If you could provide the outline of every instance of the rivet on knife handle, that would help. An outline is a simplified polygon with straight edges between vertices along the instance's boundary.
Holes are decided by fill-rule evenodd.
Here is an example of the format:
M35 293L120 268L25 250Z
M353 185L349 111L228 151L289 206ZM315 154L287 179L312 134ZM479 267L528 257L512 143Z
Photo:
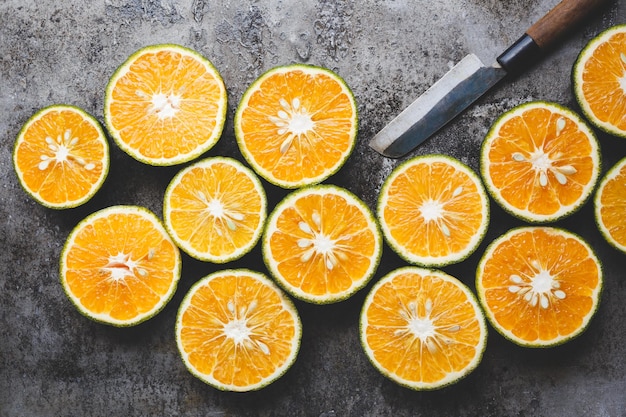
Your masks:
M608 0L564 0L529 28L521 38L498 57L493 65L487 67L473 54L468 55L433 85L386 126L368 144L378 152L387 157L398 158L407 154L455 117L508 74L517 74L530 66L558 41L569 29L575 29L584 18L588 17L591 11Z

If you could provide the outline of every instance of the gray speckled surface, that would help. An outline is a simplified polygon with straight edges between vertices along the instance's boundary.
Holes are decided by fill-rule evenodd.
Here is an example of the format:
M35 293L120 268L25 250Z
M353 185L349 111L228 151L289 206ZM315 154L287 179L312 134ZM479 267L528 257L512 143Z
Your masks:
M304 0L300 1L112 0L77 2L62 1L5 0L0 3L0 245L0 416L413 416L626 416L625 274L626 256L609 247L595 228L591 204L557 224L581 235L594 247L603 262L606 282L601 306L587 331L579 338L563 346L546 350L520 349L491 330L483 361L477 370L458 384L435 392L415 393L384 379L367 361L358 341L358 317L366 289L339 305L315 306L297 302L305 329L298 361L284 377L259 392L247 394L220 393L190 375L178 356L173 331L176 310L184 294L196 280L219 267L184 258L182 279L173 300L158 316L134 328L118 329L88 321L68 302L58 281L58 260L64 240L77 221L95 210L113 204L142 204L160 215L164 188L180 167L158 168L140 165L112 145L111 170L103 189L87 205L68 211L53 211L39 206L21 190L12 168L11 153L19 128L37 109L57 102L78 105L102 120L104 87L116 67L141 46L157 43L178 43L195 49L210 59L221 72L229 91L229 117L222 139L207 155L228 155L241 159L232 130L232 114L242 93L258 75L276 65L302 61L338 71L354 91L360 110L359 142L344 169L327 181L349 188L373 208L385 175L401 161L385 159L367 147L369 138L469 51L489 62L531 24L558 2L554 0L458 0L423 2L404 0ZM536 99L554 101L577 110L571 90L570 70L578 51L599 31L616 23L626 23L626 2L618 0L601 10L536 67L512 82L500 85L412 154L446 153L477 169L480 140L498 115L517 104ZM473 287L475 266L486 243L510 228L522 224L492 205L492 220L486 240L471 258L445 270ZM605 170L626 154L626 142L600 133ZM386 246L376 279L403 263ZM263 269L258 248L230 266ZM276 203L286 192L266 184L271 205Z

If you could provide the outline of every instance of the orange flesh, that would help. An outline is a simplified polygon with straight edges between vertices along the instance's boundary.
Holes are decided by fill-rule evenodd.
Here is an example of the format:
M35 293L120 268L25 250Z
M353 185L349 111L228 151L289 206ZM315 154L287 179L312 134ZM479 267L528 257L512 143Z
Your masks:
M294 339L297 335L294 316L284 308L282 299L274 289L250 277L225 275L213 279L197 289L183 313L180 323L180 340L191 364L200 374L209 375L222 384L243 387L256 384L273 375L292 355ZM252 331L247 339L238 343L233 337L229 337L224 330L226 324L239 321Z
M308 74L299 70L285 73L276 73L264 80L259 89L252 93L241 116L241 129L246 149L263 169L282 181L297 182L321 176L337 165L351 148L353 143L355 125L353 104L349 95L338 82L325 74ZM291 134L288 128L284 133L272 118L279 118L279 112L287 110L280 103L284 99L294 113L304 112L304 118L310 117L311 128L295 134L290 146L283 153L281 149ZM299 99L299 107L294 105Z
M105 315L117 320L130 320L153 309L168 293L173 283L178 258L176 249L160 230L155 229L153 223L139 215L127 214L113 214L104 218L100 218L83 228L76 236L66 256L66 280L69 291L82 305L86 310L95 315ZM137 262L135 268L130 268L121 258ZM120 278L114 277L117 273L124 275Z
M577 124L566 116L541 108L532 108L509 120L500 128L491 144L488 155L488 176L502 198L516 208L540 215L550 215L556 213L564 206L570 206L578 202L593 177L596 163L592 157L594 150L587 135L579 129ZM537 150L549 159L552 167L573 167L575 172L567 175L565 184L560 184L553 169L546 170L547 185L540 185L540 175L531 162ZM519 161L514 158L515 154L522 154L525 160ZM558 128L559 120L565 120L565 125L562 129Z
M156 159L166 159L192 153L199 147L210 140L216 129L217 120L220 116L220 100L224 94L222 85L201 61L194 57L170 50L148 52L138 57L115 83L109 110L113 127L120 137L121 141L144 157ZM159 113L158 108L164 109ZM175 115L168 115L169 111Z
M96 127L79 113L69 110L52 110L33 122L25 131L23 137L16 150L17 169L27 189L49 204L58 205L79 201L91 192L94 185L100 181L105 167L103 163L108 156L105 141ZM62 161L54 159L42 170L43 157L55 158L55 152L52 148L60 145L68 151L68 157ZM70 136L66 139L66 132L71 132ZM84 168L89 164L94 164L88 169ZM76 138L75 144L69 144Z
M414 273L403 273L377 290L367 310L366 341L376 360L384 369L408 381L428 383L435 383L442 380L451 374L463 371L480 354L477 350L483 336L475 308L468 301L467 295L456 285L433 275L422 276ZM427 341L418 337L406 327L410 325L410 319L425 319L430 317L438 335ZM432 311L428 311L428 299L432 305Z
M582 89L585 100L596 117L603 122L611 125L622 131L626 131L626 59L626 33L615 34L596 48L585 64L582 75Z
M276 230L270 237L271 256L283 278L292 286L308 294L316 296L346 292L366 276L376 258L377 247L375 234L363 213L358 207L350 204L341 196L329 193L324 195L313 194L297 199L292 207L286 208L280 215L276 224ZM333 248L334 258L327 256L321 251L316 251L309 260L303 261L303 257L313 246L302 247L298 243L303 239L313 239L313 235L302 230L301 223L305 223L318 237L319 241L334 242ZM334 263L332 268L328 268L328 262ZM320 221L316 221L315 216L319 216Z
M262 220L261 214L264 209L263 200L253 181L244 173L225 163L216 163L208 167L197 167L186 173L172 191L168 203L171 210L170 217L171 224L179 238L189 243L195 250L218 257L231 254L240 248L249 244ZM212 203L220 205L226 212L227 216L216 216L210 212Z
M484 296L487 308L500 326L526 342L549 341L568 336L579 330L595 307L594 301L601 280L599 267L586 248L576 240L540 229L533 232L529 231L513 235L510 239L503 242L498 246L487 261L481 274L481 285L484 289ZM536 279L541 270L549 274L559 287L553 287L549 296L549 305L545 307L539 302L535 305L523 298L521 291L511 292L511 285L521 286L512 281L511 277L517 275L524 281L524 288ZM564 299L556 296L557 288L565 294Z
M383 211L384 221L394 239L411 253L423 257L442 257L465 250L475 236L484 220L482 209L483 201L474 182L470 177L446 163L434 162L413 165L391 183L387 192L389 197ZM448 228L442 228L439 221L429 220L420 213L420 209L432 202L440 203L445 213L442 222Z

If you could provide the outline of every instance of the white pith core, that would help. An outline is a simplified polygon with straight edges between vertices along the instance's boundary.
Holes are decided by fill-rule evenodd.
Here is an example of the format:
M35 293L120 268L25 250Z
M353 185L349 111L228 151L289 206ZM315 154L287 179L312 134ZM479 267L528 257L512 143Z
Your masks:
M238 222L242 222L245 218L243 213L232 208L226 208L225 204L217 197L208 198L202 191L198 191L197 196L206 206L205 210L207 214L215 219L214 223L220 223L228 229L233 232L237 230L239 226ZM216 227L216 233L220 236L224 235L224 230Z
M514 274L509 277L510 284L508 288L508 291L517 295L533 307L539 305L541 308L546 309L557 300L561 300L566 298L566 293L560 289L560 284L558 280L550 274L548 270L543 268L537 260L530 263L534 273L530 276L524 277Z
M223 330L224 334L227 338L232 340L235 345L248 349L257 348L266 355L270 355L270 350L268 346L257 338L251 338L254 334L254 330L249 324L250 316L254 314L257 306L256 300L253 300L249 305L244 306L237 310L234 301L230 300L227 305L229 316L229 320L223 324Z
M340 260L346 259L337 241L321 232L321 218L318 212L314 212L312 216L313 223L313 227L303 220L298 225L301 231L305 233L308 237L299 239L297 243L300 249L307 249L300 255L300 260L304 263L308 262L313 258L319 256L323 258L324 264L327 269L331 270L337 266Z
M109 274L109 279L115 281L123 280L127 277L145 277L148 275L148 271L140 265L142 260L151 260L155 255L154 249L150 249L147 255L141 259L137 260L130 259L130 255L119 252L118 254L109 256L108 263L104 267L100 268L100 274Z
M269 116L269 119L277 126L279 135L287 135L287 138L280 144L280 152L285 153L289 150L294 140L306 134L314 129L315 124L310 113L302 106L299 98L294 98L290 104L286 99L281 98L279 102L282 109L278 111L277 116Z
M538 180L540 186L543 187L547 186L549 182L549 177L548 173L551 173L560 185L566 185L569 180L569 177L577 172L576 168L571 165L558 165L559 161L562 155L558 152L551 154L547 152L542 148L536 148L533 152L527 155L521 152L513 152L512 159L517 162L526 162L530 164L535 173L535 180ZM566 120L562 117L557 120L556 129L556 136L561 135L566 126Z
M449 227L446 223L446 211L442 202L434 199L430 199L422 203L422 204L419 208L419 211L425 223L434 223L441 231L445 237L451 237L451 232ZM458 197L463 191L462 185L453 192L453 197Z
M235 344L242 344L245 340L250 339L251 330L249 329L245 320L233 319L224 325L224 332L228 338L232 339Z
M173 118L176 114L179 111L182 97L179 95L173 93L167 94L161 93L157 93L152 96L151 103L151 111L155 113L160 119Z
M438 351L443 344L449 344L453 342L452 340L441 333L441 331L456 332L462 328L458 325L447 326L446 328L436 326L437 317L433 317L432 313L433 309L433 301L429 298L424 301L423 309L424 313L420 314L417 302L413 301L408 304L407 308L402 308L399 313L402 318L407 322L406 326L402 327L395 331L396 335L400 336L408 333L420 341L421 345L426 347L430 353L434 353Z
M85 161L82 157L74 154L73 151L79 142L79 138L72 135L71 129L67 129L62 135L58 135L56 139L49 136L45 138L48 152L42 153L40 157L41 162L38 165L38 169L43 171L56 164L71 163L75 163L86 170L89 171L95 169L95 164L90 162Z
M419 210L425 222L435 221L443 217L443 205L441 202L433 200L428 200L422 204Z

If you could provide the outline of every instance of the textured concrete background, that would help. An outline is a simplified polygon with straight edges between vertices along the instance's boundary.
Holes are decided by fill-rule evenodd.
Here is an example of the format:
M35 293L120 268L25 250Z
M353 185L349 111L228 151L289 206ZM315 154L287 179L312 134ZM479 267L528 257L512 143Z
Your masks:
M381 182L399 161L384 159L366 146L373 134L469 51L490 61L558 0L459 0L437 1L385 0L233 0L221 2L205 0L112 0L77 2L66 1L6 0L0 1L0 283L0 417L9 416L513 416L626 416L626 309L625 256L607 246L594 225L591 205L558 224L582 235L595 248L604 263L606 283L601 306L586 334L563 346L546 350L520 349L491 331L484 360L476 371L460 383L437 392L417 393L398 386L377 373L362 353L358 339L358 318L365 291L342 303L323 307L297 303L305 327L298 361L285 376L266 389L250 394L220 393L191 376L179 359L173 335L176 310L184 294L195 281L218 267L184 258L182 281L173 300L157 317L135 328L118 329L91 322L78 313L63 294L56 271L61 248L72 227L87 214L112 204L140 204L161 215L163 189L179 168L145 167L111 146L111 171L102 191L88 205L69 211L52 211L35 204L19 187L10 161L13 144L20 127L37 109L57 102L78 105L102 120L104 88L111 73L133 52L144 45L166 42L192 47L210 59L221 72L229 90L229 118L222 139L208 155L228 155L241 159L232 132L232 114L245 88L264 71L277 65L300 61L331 68L343 76L355 93L360 113L359 143L345 167L328 182L346 186L374 208ZM478 169L479 143L496 116L517 104L534 99L550 100L577 109L571 91L570 70L578 51L599 31L616 23L626 23L626 1L618 0L605 7L540 64L516 80L498 87L412 154L447 153ZM488 238L473 257L446 270L473 287L475 267L485 244L511 227L523 224L493 206ZM599 133L604 157L604 170L626 154L626 142ZM403 263L386 247L376 279ZM244 266L264 271L258 249L228 267ZM266 184L271 205L286 193Z

